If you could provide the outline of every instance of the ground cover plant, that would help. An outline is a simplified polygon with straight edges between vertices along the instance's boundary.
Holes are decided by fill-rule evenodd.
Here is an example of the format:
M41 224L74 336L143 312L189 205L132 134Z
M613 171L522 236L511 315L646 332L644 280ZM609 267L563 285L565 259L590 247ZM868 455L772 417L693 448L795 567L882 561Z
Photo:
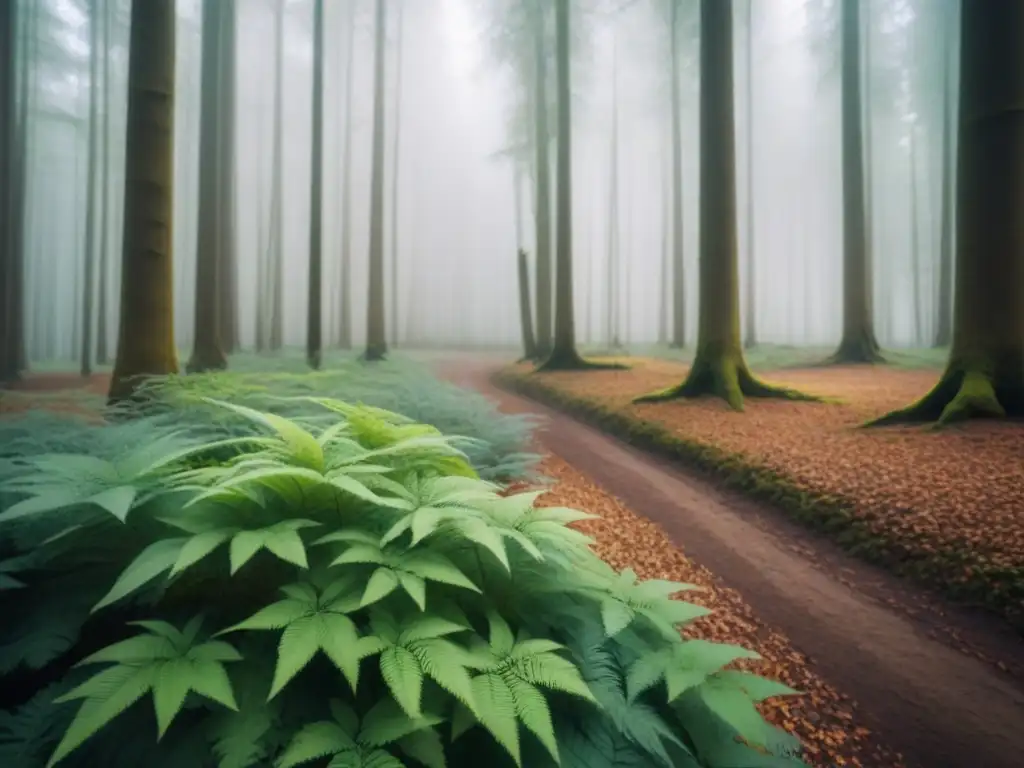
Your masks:
M5 709L0 717L0 763L19 765L209 765L456 766L487 759L498 765L795 765L796 740L767 724L753 705L761 699L793 693L789 687L727 666L755 654L741 647L681 639L678 629L708 611L670 597L688 585L619 574L592 554L587 538L566 525L588 515L567 508L537 508L537 492L511 494L479 477L457 439L381 409L322 398L301 400L331 418L284 417L208 397L203 406L252 423L252 434L218 434L219 422L199 424L163 413L111 425L82 425L88 436L18 456L7 455L0 529L0 615L20 617L0 629L0 670Z
M710 470L749 493L782 506L803 523L826 532L860 556L887 565L957 599L994 610L1020 629L1024 624L1024 531L1018 511L1024 506L1024 434L1018 422L980 421L937 432L905 427L872 430L858 429L861 424L927 391L937 376L935 370L857 367L774 370L772 381L839 400L828 403L756 402L741 417L706 399L658 404L632 404L633 397L680 380L682 364L663 360L635 359L629 373L531 375L525 367L508 369L502 379L510 386L571 411L635 442Z

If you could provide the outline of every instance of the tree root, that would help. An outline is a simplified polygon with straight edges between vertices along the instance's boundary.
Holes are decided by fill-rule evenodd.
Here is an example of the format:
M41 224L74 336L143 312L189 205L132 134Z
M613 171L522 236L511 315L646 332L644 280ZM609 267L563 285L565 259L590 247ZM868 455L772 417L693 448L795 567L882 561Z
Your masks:
M817 365L821 367L837 365L860 364L884 364L888 362L882 354L879 346L873 335L863 334L857 336L844 338L835 352Z
M742 412L744 408L744 397L770 398L809 402L821 402L822 398L787 388L770 385L753 376L742 357L725 356L711 360L698 358L694 363L685 381L679 385L635 398L634 403L660 402L680 398L693 398L708 395L716 396L725 400L733 410Z
M1024 416L1024 393L1020 385L1001 386L992 374L974 368L951 365L931 391L911 406L888 413L863 425L867 427L933 422L936 428L977 417L1002 418L1009 416ZM1007 390L1001 401L999 389Z
M586 360L574 350L567 352L553 351L548 357L537 365L534 373L561 371L616 370L629 370L629 366L621 363L605 363Z

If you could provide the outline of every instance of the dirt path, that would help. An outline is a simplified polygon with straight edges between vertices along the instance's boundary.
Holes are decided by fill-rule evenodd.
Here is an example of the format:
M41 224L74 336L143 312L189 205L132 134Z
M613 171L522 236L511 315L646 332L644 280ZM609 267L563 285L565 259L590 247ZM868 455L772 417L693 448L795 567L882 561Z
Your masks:
M763 621L787 634L796 648L810 656L820 676L857 700L865 723L905 756L909 764L927 768L1016 768L1024 756L1024 688L1018 679L951 647L934 633L934 619L911 615L891 604L904 588L798 531L772 513L540 405L496 389L490 382L493 362L462 360L441 366L444 377L496 399L505 411L533 411L548 418L539 436L543 445L645 516L659 524L684 551L742 594ZM1006 659L1011 672L1024 662L1024 648L1018 639L994 631L974 639L996 658ZM975 631L965 622L963 633Z

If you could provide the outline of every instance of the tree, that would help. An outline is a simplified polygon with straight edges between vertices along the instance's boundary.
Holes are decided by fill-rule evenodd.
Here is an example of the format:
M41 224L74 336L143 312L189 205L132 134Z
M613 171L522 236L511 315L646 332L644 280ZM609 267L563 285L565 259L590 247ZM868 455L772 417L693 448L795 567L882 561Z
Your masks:
M747 124L746 137L747 173L746 186L747 208L746 249L745 316L743 341L745 348L751 348L757 345L756 321L756 282L754 176L755 167L753 138L754 134L754 100L753 77L754 34L753 17L753 0L746 0L745 6L746 24L746 84L745 95Z
M939 280L936 310L936 331L934 342L936 348L949 346L952 340L953 294L953 198L954 155L952 146L953 132L953 95L951 55L941 63L943 71L941 105L941 175ZM955 20L953 16L953 4L948 4L943 15L943 33L946 52L952 51L954 46Z
M526 251L519 247L517 253L520 314L524 353L523 360L533 360L536 356L536 343L533 328L533 320L530 296L530 286L528 257Z
M384 154L385 130L385 60L386 38L386 0L376 0L376 12L372 158L371 179L369 265L369 296L367 312L367 344L363 356L366 361L382 360L387 354L384 284Z
M15 251L14 224L14 198L19 192L14 184L16 177L15 168L19 161L16 143L18 118L17 113L17 3L0 3L0 383L17 378L21 370L17 360L15 330L19 319L15 316L16 294L21 291L20 281L16 280L16 262L20 261L22 255Z
M861 33L860 0L841 0L841 99L843 226L843 329L839 346L828 362L833 363L874 363L883 361L874 330L872 306L871 261L865 191L864 130L862 119L860 44Z
M219 85L218 112L218 183L220 191L216 203L220 208L218 232L218 294L217 306L221 343L226 353L235 352L238 346L238 312L235 226L236 218L235 180L236 60L237 17L235 0L219 0L223 4L217 53L219 61L216 76Z
M532 21L533 67L534 84L530 103L534 119L534 167L536 190L534 201L536 206L535 269L537 352L538 360L545 360L552 352L551 223L550 143L549 111L547 76L547 56L545 42L545 0L529 0Z
M732 3L719 0L701 0L700 88L699 319L696 357L684 382L674 387L637 398L636 402L650 402L712 394L723 398L736 410L742 410L744 396L811 399L799 393L766 385L753 376L746 365L740 338L735 161L735 131L733 97Z
M96 277L96 232L97 218L100 213L100 201L97 194L97 186L99 145L98 138L100 127L98 114L99 100L100 25L100 0L91 0L89 9L90 47L89 81L88 156L86 207L86 220L84 236L84 265L80 304L80 373L82 377L90 377L92 370L94 316L94 293Z
M324 14L323 0L314 0L313 35L313 69L312 116L310 224L309 270L307 304L307 363L315 370L320 368L322 353L322 240L323 118L324 42L323 20Z
M683 160L680 81L681 68L680 17L680 7L682 0L671 0L669 33L671 37L670 47L671 65L670 90L672 157L672 321L671 347L682 348L686 340L685 288L683 192L682 164Z
M134 398L141 377L176 373L178 369L174 337L173 310L172 247L173 118L175 75L175 0L149 0L133 3L131 20L126 143L126 178L119 342L109 395L111 404Z
M1024 254L1024 233L1019 224L1019 214L1024 206L1024 175L1007 171L1015 159L1024 156L1024 126L1018 108L1024 98L1024 3L964 2L961 11L961 30L959 134L956 188L957 224L953 339L947 366L937 385L917 403L877 419L873 424L934 421L943 424L976 416L1024 416Z
M339 320L339 347L344 350L351 349L352 344L350 299L351 293L351 255L353 239L351 221L351 197L353 113L355 4L349 3L346 34L345 97L343 124L343 159L341 202L341 226L342 232L339 275L340 279L338 308Z
M201 96L200 113L198 217L196 258L193 353L187 365L188 372L200 372L225 368L227 363L221 332L223 316L219 305L223 297L221 284L225 271L221 264L223 239L221 233L227 223L224 218L223 178L221 160L224 145L221 140L224 113L221 101L223 83L219 76L221 70L219 58L227 5L220 0L203 0L202 23Z
M109 361L108 339L109 289L110 277L109 273L110 225L109 221L111 208L110 201L110 115L111 111L110 62L111 21L114 4L108 0L104 5L101 49L103 53L102 65L103 113L101 124L101 155L102 159L100 178L101 195L100 204L103 213L100 225L98 275L96 345L96 362L101 365L106 365Z
M280 350L283 344L283 147L284 129L283 125L284 107L283 73L284 47L284 17L286 0L275 0L275 71L274 80L275 106L271 168L271 201L268 269L269 287L269 349Z
M557 112L557 221L556 268L554 336L550 352L544 361L538 366L537 371L573 370L620 368L625 366L601 364L585 361L576 350L572 266L573 235L572 220L572 175L570 55L570 19L569 0L555 0Z
M394 119L395 124L393 138L391 192L392 190L390 232L391 236L391 272L390 276L391 288L391 328L393 344L397 344L399 335L399 311L400 303L398 293L399 232L399 200L401 119L403 59L403 42L404 22L403 3L397 5L397 16L398 32L396 44L396 73Z
M621 239L620 233L619 194L619 138L617 41L613 41L611 118L608 197L608 208L606 236L607 269L606 282L606 337L610 350L621 348L619 313L619 251Z

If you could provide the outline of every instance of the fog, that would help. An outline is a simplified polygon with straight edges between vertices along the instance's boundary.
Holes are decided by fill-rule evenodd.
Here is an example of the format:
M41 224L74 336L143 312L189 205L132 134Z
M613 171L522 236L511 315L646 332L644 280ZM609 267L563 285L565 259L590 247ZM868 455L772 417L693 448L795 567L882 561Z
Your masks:
M497 46L514 0L388 0L385 227L388 275L397 249L397 291L387 276L388 336L405 346L514 346L520 343L515 249L535 250L530 183L521 185L524 223L517 235L514 148L523 119L522 75ZM840 338L842 245L838 52L835 3L827 0L753 0L751 38L753 111L748 110L746 2L735 2L734 39L740 263L744 275L749 243L747 219L753 209L757 333L760 342L826 346ZM577 333L583 344L607 345L609 232L618 232L619 273L611 281L620 319L616 335L627 345L652 344L662 337L669 125L669 42L665 0L576 0L573 9L573 219ZM936 24L947 0L871 0L864 5L869 168L876 324L881 344L899 347L928 344L934 331L940 214L942 63L952 52L937 41ZM85 245L90 51L88 0L20 0L41 9L28 43L30 125L27 230L27 341L30 361L76 358ZM342 238L344 120L352 120L351 269L349 289L356 346L365 336L370 209L374 13L369 0L327 0L324 99L324 341L330 347L337 338ZM276 0L237 0L236 237L241 346L255 344L257 255L266 247L271 185ZM309 240L312 82L312 0L287 0L284 32L284 343L304 344ZM178 0L174 237L176 330L179 347L188 348L192 337L198 207L201 22L200 0ZM124 160L129 0L110 0L109 88L99 109L109 113L108 202L107 343L116 345ZM681 88L687 333L692 344L697 322L698 63L695 21L686 24ZM618 227L609 218L610 144L614 119L618 120ZM352 112L346 115L347 26L354 23ZM392 165L398 163L397 210L392 209ZM753 202L746 199L753 167Z

